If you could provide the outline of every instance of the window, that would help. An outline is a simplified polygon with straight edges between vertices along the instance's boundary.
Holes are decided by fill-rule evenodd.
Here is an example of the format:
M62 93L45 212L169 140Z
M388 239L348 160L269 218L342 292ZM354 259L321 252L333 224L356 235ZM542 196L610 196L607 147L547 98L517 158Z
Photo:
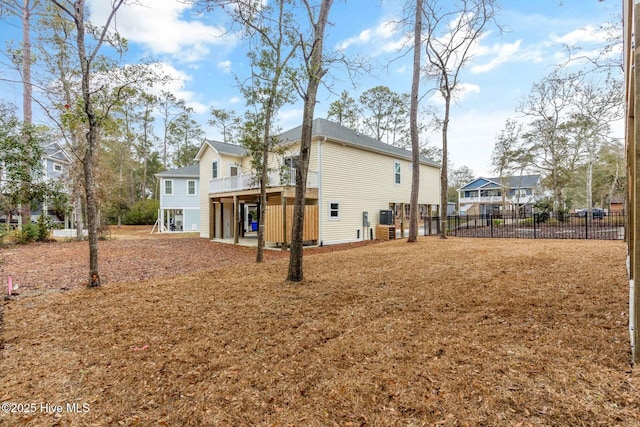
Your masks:
M394 180L395 184L401 184L401 163L397 161L395 162L394 163Z
M212 164L212 177L213 179L218 178L218 163L217 161L213 161Z
M330 201L329 204L329 220L338 220L340 217L340 203L337 201Z
M173 193L173 181L171 180L165 180L164 183L164 194L167 195L172 195Z
M237 176L238 174L238 169L239 169L237 165L230 165L229 170L229 176Z
M483 197L494 197L501 196L501 191L496 189L490 189L488 190L481 190L481 192L480 196Z
M61 172L62 170L62 165L58 164L54 164L54 171Z
M521 188L518 189L510 190L509 193L510 196L517 197L525 197L527 194L527 189Z
M194 180L188 180L187 183L187 195L196 195L196 181Z

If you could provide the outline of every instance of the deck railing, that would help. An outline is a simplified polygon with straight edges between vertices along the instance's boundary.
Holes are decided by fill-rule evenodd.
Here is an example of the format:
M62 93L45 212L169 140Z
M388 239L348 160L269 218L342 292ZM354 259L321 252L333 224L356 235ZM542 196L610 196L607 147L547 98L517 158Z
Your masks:
M218 193L250 189L259 188L259 180L257 174L241 174L241 175L212 179L210 182L210 193ZM268 187L290 186L295 185L295 170L288 173L272 172L268 174ZM309 170L307 176L307 188L318 188L318 172Z

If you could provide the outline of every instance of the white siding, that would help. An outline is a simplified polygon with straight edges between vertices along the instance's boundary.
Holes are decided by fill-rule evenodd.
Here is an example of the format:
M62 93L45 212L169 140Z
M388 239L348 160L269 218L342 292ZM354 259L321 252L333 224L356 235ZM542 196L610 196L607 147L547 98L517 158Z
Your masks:
M321 176L320 217L321 241L325 244L339 243L358 240L356 235L360 229L360 239L363 239L365 231L362 226L362 212L367 211L369 215L369 222L374 230L379 221L379 210L388 209L390 203L409 203L411 187L411 166L409 161L382 154L371 152L332 142L321 142ZM421 165L419 204L439 204L439 168ZM340 203L340 218L336 220L329 220L329 201L336 201ZM397 160L401 165L401 184L394 184L394 164Z
M200 236L209 238L209 212L210 208L209 203L209 194L210 182L212 178L212 165L213 161L218 161L218 178L228 177L230 172L230 168L233 164L239 166L238 174L243 174L250 173L250 158L245 158L219 153L218 151L207 145L199 161L200 171L200 188L198 189L200 197Z
M209 190L210 181L212 178L212 162L215 160L219 160L219 156L218 152L207 145L199 161L199 166L200 186L199 190L200 204L200 236L207 238L209 237ZM221 170L219 166L219 171Z

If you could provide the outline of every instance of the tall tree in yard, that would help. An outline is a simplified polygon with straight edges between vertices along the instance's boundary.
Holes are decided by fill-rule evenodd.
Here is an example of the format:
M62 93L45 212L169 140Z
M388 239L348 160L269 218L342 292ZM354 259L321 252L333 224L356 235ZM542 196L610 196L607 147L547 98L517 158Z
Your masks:
M422 11L422 0L416 0L415 9L414 44L413 49L414 53L413 60L412 85L410 99L410 130L412 153L412 181L410 199L410 214L408 242L416 242L418 234L418 201L420 177L420 150L418 120L418 103L421 67Z
M173 164L177 167L192 165L199 148L199 145L205 136L205 132L200 125L192 116L193 110L188 107L171 123L169 128L168 141L175 147L173 159Z
M327 71L323 55L325 31L328 20L329 12L334 0L321 0L317 17L314 13L314 9L308 0L302 1L307 11L307 15L312 28L312 38L310 42L302 43L301 49L304 60L304 77L306 81L306 88L299 87L298 90L304 101L303 118L300 147L299 166L296 171L296 183L291 248L287 280L294 282L299 282L303 280L303 244L304 212L307 176L311 149L312 127L318 87Z
M370 136L378 140L388 144L404 148L408 142L406 124L408 120L409 95L396 93L386 86L376 86L364 92L359 98L360 102L364 132Z
M495 20L496 0L425 0L422 5L424 12L423 40L425 45L427 77L434 81L436 85L435 90L439 92L445 103L442 121L442 156L440 202L441 233L440 238L446 239L446 217L448 178L447 166L448 156L448 135L451 103L454 99L460 84L460 73L472 58L472 48Z
M502 207L503 213L506 209L506 200L508 185L508 176L512 174L514 170L519 169L522 171L528 165L523 163L523 159L526 152L520 146L520 140L523 126L514 120L507 120L504 127L497 136L491 156L491 162L494 172L497 173L500 180L502 200Z
M523 135L524 147L530 155L533 168L545 176L547 186L553 192L553 208L555 213L564 208L563 197L563 190L571 180L572 174L580 158L580 148L575 139L570 137L567 124L572 108L571 102L575 97L577 88L574 76L565 76L558 72L553 72L533 85L530 93L521 103L517 110L530 120L527 130Z
M40 5L40 0L0 0L0 13L4 9L21 18L22 28L22 43L20 51L20 73L22 77L23 91L23 121L25 125L25 129L33 125L32 100L33 85L31 71L32 59L31 26L31 19L34 13ZM21 206L21 212L22 224L26 224L30 222L30 207L27 203ZM25 150L29 147L29 136L26 132L23 137ZM33 180L29 178L24 184L26 186Z
M241 119L234 110L217 109L211 106L210 110L211 118L208 122L209 125L217 128L222 134L222 138L224 143L232 144L237 143L236 138L240 129L241 123Z
M622 118L623 110L623 89L622 81L609 76L602 82L595 79L583 81L579 84L576 95L573 99L574 111L571 115L567 125L570 137L574 139L577 144L586 164L586 206L589 217L592 213L593 201L593 171L600 152L603 146L612 144L614 140L612 136L611 123Z
M300 43L296 20L291 11L293 2L289 0L279 0L263 4L254 0L204 0L209 7L230 5L226 10L234 21L241 25L245 36L251 45L249 56L251 63L251 77L240 84L246 102L251 109L248 122L241 130L241 140L249 152L253 153L254 167L257 167L260 186L258 221L258 242L256 254L256 262L262 262L265 243L266 190L268 183L269 158L276 142L273 137L275 125L275 116L280 107L291 100L292 86L286 75L292 73L290 63L294 57ZM255 132L261 132L261 137L257 138ZM193 0L197 3L202 0Z
M88 287L100 286L100 279L98 261L98 213L94 165L100 142L100 130L102 118L95 110L94 103L95 90L92 83L94 61L107 36L111 23L120 7L124 4L125 0L114 0L110 12L103 28L95 34L95 44L88 48L87 36L87 24L85 20L85 0L50 0L75 23L77 53L81 71L81 88L84 114L88 129L86 135L86 146L82 159L87 209L89 249L89 274Z
M170 133L173 122L188 109L184 100L176 98L176 96L167 91L162 91L161 95L158 99L157 107L160 113L163 127L162 148L162 161L165 169L169 168L169 157Z
M345 89L341 94L340 98L330 104L326 118L334 121L339 124L355 130L357 130L358 120L358 109L354 100Z

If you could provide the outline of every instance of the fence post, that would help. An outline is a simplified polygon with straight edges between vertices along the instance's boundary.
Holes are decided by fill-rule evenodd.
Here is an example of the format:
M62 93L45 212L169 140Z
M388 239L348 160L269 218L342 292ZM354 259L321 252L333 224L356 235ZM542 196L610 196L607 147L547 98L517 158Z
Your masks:
M585 214L585 239L588 239L588 225L589 215L590 217L588 210L587 211Z
M489 214L490 230L490 237L493 238L493 215L491 214Z
M537 213L533 213L533 225L534 235L534 239L537 238L536 226L537 222Z

